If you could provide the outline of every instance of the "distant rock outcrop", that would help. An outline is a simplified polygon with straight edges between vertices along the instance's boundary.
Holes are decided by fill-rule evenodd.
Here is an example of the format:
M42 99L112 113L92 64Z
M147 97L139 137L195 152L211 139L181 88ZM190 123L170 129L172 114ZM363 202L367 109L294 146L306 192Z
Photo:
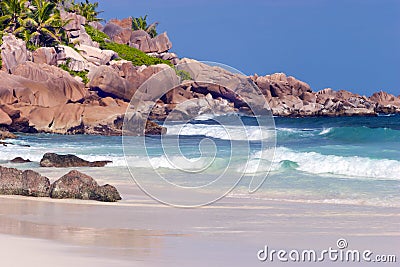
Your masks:
M92 162L84 160L74 155L60 155L53 153L46 153L43 157L40 162L40 166L43 167L57 167L61 168L76 167L103 167L107 164L113 162L111 161L98 161Z
M220 67L210 66L192 59L179 59L175 53L168 52L173 47L166 33L162 33L153 38L143 30L132 31L132 18L110 20L105 26L98 22L88 22L90 26L105 33L108 37L103 42L114 42L137 48L151 56L167 60L175 66L161 64L149 66L136 66L130 61L122 60L115 51L100 49L100 44L91 39L87 31L87 21L83 16L60 10L61 19L68 22L64 29L72 47L60 44L55 47L41 47L33 51L28 51L25 42L11 34L4 35L1 48L2 68L0 72L0 129L13 132L75 134L121 135L126 111L132 98L139 88L143 89L136 107L144 113L125 119L132 123L142 121L141 126L134 125L132 132L150 134L164 134L166 129L153 122L167 119L184 120L207 113L221 114L235 112L266 114L270 112L276 116L302 117L307 116L375 116L380 113L389 114L400 113L400 98L381 91L369 97L359 95L343 90L336 91L329 88L314 92L308 84L284 73L278 73L262 76L247 76L231 72ZM152 121L147 121L146 113ZM164 95L165 89L171 90Z

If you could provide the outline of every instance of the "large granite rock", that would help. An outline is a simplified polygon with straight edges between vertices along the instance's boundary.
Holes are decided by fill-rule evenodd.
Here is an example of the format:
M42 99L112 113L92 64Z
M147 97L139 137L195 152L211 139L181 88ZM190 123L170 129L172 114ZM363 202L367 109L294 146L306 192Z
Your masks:
M43 167L57 167L61 168L76 167L104 167L107 163L111 163L111 161L98 161L92 162L84 160L74 155L60 155L53 153L46 153L43 157L40 162L40 166Z
M108 202L115 202L122 199L120 195L116 188L110 185L99 186L95 180L91 177L75 170L73 170L56 181L51 185L50 192L50 197L55 198L62 199L67 198L89 200L94 200Z
M275 74L263 76L264 77L253 77L253 79L257 85L258 85L265 95L269 95L268 90L270 93L271 97L276 97L283 98L287 95L291 95L299 97L300 96L307 92L313 92L308 84L297 79L291 76L287 77L284 73L275 73Z
M33 62L38 63L42 63L50 65L57 65L57 53L54 47L40 47L33 52Z
M33 196L38 197L48 197L49 195L50 183L49 179L40 175L40 174L30 170L21 171L13 168L7 168L0 166L0 194L13 195Z
M1 46L1 58L3 63L4 69L11 73L12 73L15 67L22 63L26 62L28 58L27 53L26 45L24 41L15 37L14 35L10 34L3 36L2 41L3 39L3 43Z
M113 41L120 44L126 44L139 49L144 52L149 53L164 53L172 48L172 44L169 39L165 32L160 34L153 38L145 31L141 30L132 31L132 18L128 18L121 20L113 19L109 21L106 25L103 30L110 38Z
M87 61L82 55L72 48L67 46L60 45L58 49L59 49L59 54L58 52L57 59L59 64L64 63L69 63L67 64L70 69L74 71L82 71L86 69L87 67Z
M400 98L382 91L381 91L373 94L369 99L374 102L375 102L379 105L385 106L389 105L393 105L399 107L400 107Z
M0 108L0 125L10 125L12 124L12 120L9 115Z
M70 104L62 104L57 106L51 107L33 107L30 111L26 116L29 121L29 125L33 127L40 132L56 133L63 134L67 134L82 133L81 129L82 123L82 118L84 110L84 105L78 104L68 103Z
M130 45L130 41L132 33L132 18L128 18L121 20L115 19L111 19L105 26L103 30L110 38L113 41L120 44L125 44Z
M66 31L70 31L79 30L81 27L81 25L85 25L86 23L86 18L82 16L75 13L67 12L62 9L61 8L60 13L61 19L64 21L68 21L68 24L63 27Z
M127 63L123 65L122 64L120 69L117 67L114 68L106 66L101 66L94 71L93 74L90 74L91 80L88 86L93 90L98 90L102 96L110 96L130 101L132 97L140 86L151 77L156 74L157 74L156 78L145 84L147 88L143 91L151 96L149 97L159 94L158 88L168 86L165 84L170 84L172 88L179 83L179 77L176 75L174 70L167 65L163 64L160 64L153 66L135 68L130 64ZM121 75L126 77L122 79Z
M76 49L79 50L81 55L88 61L93 63L97 65L104 65L108 64L111 60L112 59L117 57L117 53L111 50L102 50L98 48L82 44L76 46Z
M75 44L93 46L91 47L99 48L99 44L91 39L90 35L87 33L85 28L84 25L81 25L79 30L74 30L69 32L69 40L71 44Z
M202 81L200 82L192 82L192 91L205 95L209 93L215 98L221 97L234 103L235 107L244 110L250 107L252 111L260 114L269 113L269 108L262 93L253 82L251 78L240 74L234 74L226 70L219 67L207 65L191 59L182 59L177 66L178 69L187 71L195 81Z
M76 80L67 72L54 66L50 66L46 64L38 64L31 62L27 62L19 65L14 69L14 75L7 77L7 81L11 79L16 83L20 84L19 88L14 88L14 94L17 98L19 102L23 102L46 107L50 107L66 103L70 101L77 101L85 97L87 93L83 83ZM3 87L7 87L7 82L1 86ZM10 83L9 91L13 88Z
M118 19L110 19L108 22L116 25L122 28L125 28L132 29L132 17L127 17L129 18L120 19L122 20Z
M138 31L133 31L133 32L130 37L130 42L131 44L135 44L138 48L144 52L149 53L163 53L171 49L172 48L172 44L169 39L166 33L165 32L156 36L157 37L151 38L151 37L148 33L142 30L136 30Z
M51 107L66 103L70 101L75 102L85 97L87 93L83 83L79 82L72 77L69 73L54 66L50 66L46 64L38 64L31 62L26 62L15 67L12 75L0 71L0 78L2 82L0 85L0 101L4 104L24 103L26 104L47 107Z

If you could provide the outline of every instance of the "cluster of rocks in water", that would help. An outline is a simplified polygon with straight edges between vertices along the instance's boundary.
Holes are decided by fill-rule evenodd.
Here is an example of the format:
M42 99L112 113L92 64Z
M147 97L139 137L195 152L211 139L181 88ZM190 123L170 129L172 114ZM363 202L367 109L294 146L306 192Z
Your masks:
M380 91L369 97L359 95L343 90L335 91L328 88L314 93L307 83L281 73L263 76L246 76L235 74L218 67L212 67L190 59L180 59L173 53L168 52L173 47L165 32L152 39L145 31L131 31L131 19L111 20L104 26L94 22L88 23L93 27L106 33L111 41L135 47L152 56L168 60L175 65L175 69L165 64L146 66L134 66L131 61L119 60L115 51L99 49L99 44L93 41L85 30L86 19L78 14L62 12L61 17L70 21L65 27L72 43L76 43L75 49L67 46L51 47L42 47L33 52L27 50L25 42L12 35L5 35L1 46L2 68L0 72L0 128L11 132L79 134L121 135L125 112L133 95L150 77L158 76L148 87L147 93L154 96L159 93L160 83L171 85L172 90L159 99L150 113L150 120L164 120L168 115L172 119L180 120L207 113L249 112L248 102L257 98L253 93L249 93L248 86L257 85L263 97L254 105L265 108L262 102L267 102L274 116L374 116L380 113L400 113L400 97ZM67 64L69 68L75 71L86 71L90 81L85 85L80 77L74 77L57 66ZM165 129L150 121L146 129L147 134L165 134ZM194 79L182 83L175 70L185 70ZM202 83L194 81L206 81Z

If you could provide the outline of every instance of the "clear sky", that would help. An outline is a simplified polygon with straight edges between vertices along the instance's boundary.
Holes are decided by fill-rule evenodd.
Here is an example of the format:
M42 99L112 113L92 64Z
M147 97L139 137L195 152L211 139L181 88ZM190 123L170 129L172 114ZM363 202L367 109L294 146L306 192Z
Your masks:
M159 32L166 31L173 44L172 51L180 56L223 63L238 69L246 74L257 74L262 75L278 72L284 72L310 84L314 91L329 87L336 90L344 89L368 96L380 89L400 96L400 0L245 0L241 1L227 0L99 0L101 9L105 11L101 16L106 19L148 14L150 22L156 21L160 23L158 28Z

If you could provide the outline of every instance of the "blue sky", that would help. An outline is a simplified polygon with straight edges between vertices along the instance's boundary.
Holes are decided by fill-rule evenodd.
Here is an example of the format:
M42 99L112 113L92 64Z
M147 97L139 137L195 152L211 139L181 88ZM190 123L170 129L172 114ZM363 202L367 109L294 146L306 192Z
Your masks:
M148 15L150 22L156 21L160 22L158 30L167 32L173 44L172 51L183 57L219 62L229 65L247 74L257 74L262 75L278 72L284 72L310 84L314 91L329 87L336 90L344 89L368 96L374 91L383 90L400 96L400 1L396 0L250 0L243 1L211 0L196 1L182 0L100 0L100 9L104 10L102 17L106 19Z

